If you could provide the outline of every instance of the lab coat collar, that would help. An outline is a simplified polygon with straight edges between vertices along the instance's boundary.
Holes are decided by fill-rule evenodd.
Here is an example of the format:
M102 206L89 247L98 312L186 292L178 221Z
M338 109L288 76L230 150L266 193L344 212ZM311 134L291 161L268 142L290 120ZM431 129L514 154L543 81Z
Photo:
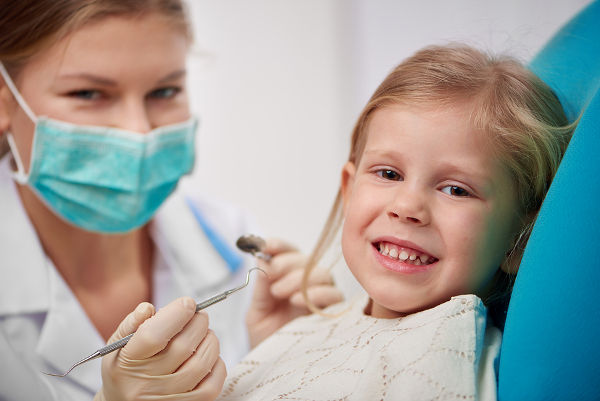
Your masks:
M55 268L51 268L49 276L49 282L52 294L51 303L38 342L36 351L56 373L64 373L75 363L106 344L69 288ZM101 359L96 359L77 367L65 378L59 379L73 381L94 392L101 387ZM78 321L77 330L72 329L72 322Z
M32 225L27 216L18 196L15 181L11 178L10 155L6 154L0 161L0 223L3 227L0 231L0 273L2 277L0 287L0 315L28 313L33 313L47 310L49 305L48 275L49 271L45 254ZM23 277L32 277L27 286L23 286Z
M2 277L0 288L0 316L39 313L47 313L35 351L55 372L63 372L73 364L72 355L87 356L96 349L89 349L90 344L96 344L99 348L104 342L64 281L44 252L43 248L18 196L16 185L11 175L10 156L6 155L0 161L0 220L4 228L0 232L0 252L2 259L0 270ZM100 359L77 368L62 380L75 381L92 391L100 387ZM70 324L74 321L78 321L78 329L74 331ZM29 277L27 285L23 285L23 277ZM65 352L67 346L69 351Z

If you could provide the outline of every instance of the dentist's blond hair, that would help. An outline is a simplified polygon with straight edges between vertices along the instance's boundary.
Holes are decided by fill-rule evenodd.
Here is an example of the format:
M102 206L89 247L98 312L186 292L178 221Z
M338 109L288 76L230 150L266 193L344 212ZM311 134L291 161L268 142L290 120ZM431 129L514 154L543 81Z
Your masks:
M522 64L510 57L494 57L466 45L452 45L427 47L407 59L395 68L378 87L359 116L352 133L349 161L358 166L366 141L368 124L374 112L389 105L426 106L448 107L459 102L472 105L470 120L476 131L484 134L496 156L502 162L512 178L519 203L519 210L514 211L522 218L521 231L515 235L514 241L494 279L491 292L481 295L487 303L506 302L510 296L513 281L532 227L545 195L556 172L575 125L570 125L558 100L550 88ZM342 223L342 198L340 189L319 240L308 261L304 279L304 295L313 311L319 310L307 300L306 283L313 268L322 258L335 239Z
M0 60L11 75L12 79L18 84L19 74L21 68L29 59L70 33L87 24L93 23L112 16L135 18L151 13L155 13L164 17L185 35L191 42L192 36L192 29L186 14L185 6L183 0L16 0L0 0ZM0 131L0 157L8 151L5 135ZM0 88L5 84L0 76Z

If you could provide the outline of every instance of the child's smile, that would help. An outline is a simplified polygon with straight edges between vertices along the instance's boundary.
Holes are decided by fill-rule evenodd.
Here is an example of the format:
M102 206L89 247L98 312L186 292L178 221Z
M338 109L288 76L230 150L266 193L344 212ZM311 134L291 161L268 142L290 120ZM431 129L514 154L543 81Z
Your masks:
M409 244L400 244L381 240L383 241L377 241L374 245L380 254L404 263L415 266L426 266L436 262L438 259L422 250L416 249Z
M456 295L481 292L499 267L519 226L519 210L511 180L500 162L488 150L485 134L472 128L469 119L470 105L464 105L435 109L390 105L375 111L368 124L366 144L357 166L349 162L343 170L342 191L344 202L344 223L342 241L344 256L352 272L373 300L372 316L393 317L425 309L443 302Z

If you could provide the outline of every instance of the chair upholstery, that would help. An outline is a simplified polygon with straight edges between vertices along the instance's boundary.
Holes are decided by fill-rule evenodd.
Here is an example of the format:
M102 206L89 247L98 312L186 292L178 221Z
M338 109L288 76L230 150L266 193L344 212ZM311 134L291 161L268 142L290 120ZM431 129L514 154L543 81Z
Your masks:
M571 121L582 116L542 207L525 252L516 281L507 316L499 368L499 399L503 401L520 400L600 400L600 297L596 298L600 288L600 1L595 1L587 6L556 34L531 63L531 69L554 89Z

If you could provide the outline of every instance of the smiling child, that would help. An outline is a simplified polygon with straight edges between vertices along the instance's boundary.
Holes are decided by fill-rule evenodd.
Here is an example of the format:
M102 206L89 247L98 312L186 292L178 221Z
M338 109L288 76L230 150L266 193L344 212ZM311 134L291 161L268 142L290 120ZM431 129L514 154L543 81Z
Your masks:
M511 285L532 225L574 128L568 125L559 101L545 84L515 60L505 57L494 58L465 45L427 47L397 66L379 86L361 114L353 132L349 159L343 168L339 195L304 276L308 284L311 270L329 248L342 225L342 252L349 268L367 294L359 301L336 305L311 316L296 319L256 347L228 376L221 400L389 400L496 399L495 363L501 340L502 313L510 296ZM499 316L495 321L488 317L488 307Z

